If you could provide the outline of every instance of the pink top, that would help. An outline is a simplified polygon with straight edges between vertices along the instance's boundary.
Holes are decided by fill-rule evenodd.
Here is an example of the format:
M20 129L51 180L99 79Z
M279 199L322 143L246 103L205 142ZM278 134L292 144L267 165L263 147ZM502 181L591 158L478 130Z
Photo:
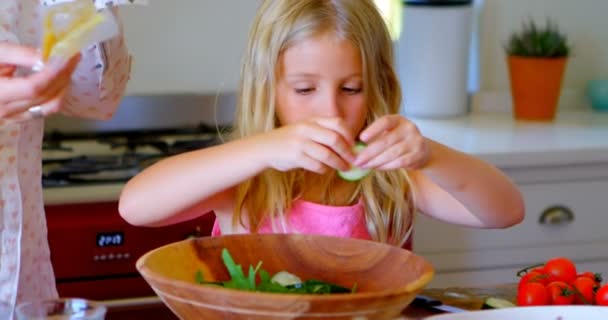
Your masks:
M365 211L364 204L360 201L352 206L330 206L309 202L302 200L295 200L291 209L286 216L288 229L284 233L316 234L321 235L364 239L372 240L366 226ZM264 221L259 229L258 233L273 233L272 227L270 221ZM216 236L222 235L218 221L216 220L213 227L211 235ZM281 225L277 223L277 228L281 229Z

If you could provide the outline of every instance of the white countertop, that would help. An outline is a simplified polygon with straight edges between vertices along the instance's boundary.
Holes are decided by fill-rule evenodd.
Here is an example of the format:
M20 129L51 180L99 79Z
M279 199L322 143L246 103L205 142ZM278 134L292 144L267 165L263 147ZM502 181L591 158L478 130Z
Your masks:
M510 113L475 113L465 116L447 119L411 119L419 128L423 135L453 148L479 157L501 168L525 167L598 163L608 163L608 113L596 113L589 111L571 111L559 113L553 122L540 122L514 121Z

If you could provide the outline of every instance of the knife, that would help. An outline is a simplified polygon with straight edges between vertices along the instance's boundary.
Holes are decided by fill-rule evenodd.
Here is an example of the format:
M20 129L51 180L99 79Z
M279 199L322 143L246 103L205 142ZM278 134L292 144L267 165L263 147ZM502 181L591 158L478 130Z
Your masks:
M449 305L444 304L439 300L426 296L422 295L417 295L412 302L411 305L415 307L421 308L432 309L450 313L468 312L471 310L468 310Z

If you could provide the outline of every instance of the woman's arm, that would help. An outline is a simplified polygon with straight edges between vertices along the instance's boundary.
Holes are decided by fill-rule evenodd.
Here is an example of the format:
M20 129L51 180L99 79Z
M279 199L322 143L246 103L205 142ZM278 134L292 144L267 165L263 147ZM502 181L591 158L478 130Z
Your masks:
M419 210L428 215L444 221L456 224L481 228L502 228L511 226L521 222L524 217L524 202L521 194L516 187L501 171L489 164L474 157L447 147L430 139L426 139L429 147L430 157L426 165L419 169L411 171L411 175L416 192L416 203Z

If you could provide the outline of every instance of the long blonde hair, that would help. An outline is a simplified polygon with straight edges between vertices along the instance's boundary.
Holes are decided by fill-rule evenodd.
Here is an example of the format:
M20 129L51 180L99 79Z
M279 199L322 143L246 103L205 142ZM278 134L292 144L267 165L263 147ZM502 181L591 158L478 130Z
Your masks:
M237 139L273 130L280 125L277 118L275 101L277 64L282 53L298 41L331 31L340 38L349 40L359 49L363 63L363 73L364 93L370 109L367 116L366 126L383 115L398 113L401 100L401 91L393 64L392 42L385 23L371 0L266 0L261 4L249 35L249 39L242 65L240 91L233 138ZM358 182L351 200L361 198L365 206L367 226L373 240L400 245L406 241L410 233L414 215L413 194L406 170L385 171L375 171L367 177ZM256 232L262 219L269 217L274 222L277 217L282 221L293 200L301 195L302 170L283 172L266 170L257 176L242 183L237 187L235 212L233 223L247 225L252 231ZM330 196L325 199L326 204L333 204Z

